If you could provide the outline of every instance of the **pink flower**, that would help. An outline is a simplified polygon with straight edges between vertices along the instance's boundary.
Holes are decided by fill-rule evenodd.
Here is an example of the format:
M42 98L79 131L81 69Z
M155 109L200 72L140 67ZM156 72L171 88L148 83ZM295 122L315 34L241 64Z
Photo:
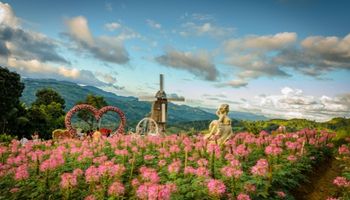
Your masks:
M87 182L96 182L98 181L100 176L98 168L96 168L96 167L92 165L91 167L90 165L90 167L86 169L85 174L86 183Z
M234 159L230 161L230 165L233 167L241 167L241 164L239 160Z
M246 147L244 144L240 144L239 147L238 145L234 151L234 154L237 156L244 157L248 156L250 152Z
M131 185L134 187L138 187L140 184L139 180L136 178L135 178L131 181Z
M237 180L243 173L243 171L239 169L237 169L231 166L226 166L221 169L221 173L225 176L231 178L231 177L235 177Z
M338 177L340 176L336 177L333 181L333 184L337 185L339 187L348 187L350 184L350 182L344 177Z
M162 167L166 165L167 164L166 160L159 160L158 165L158 166Z
M67 189L73 187L77 185L77 178L74 174L68 173L63 173L61 176L61 180L60 185L62 189Z
M15 175L15 180L23 180L28 178L29 176L28 170L26 165L24 164L16 168Z
M237 196L237 200L251 200L249 196L249 195L241 193Z
M179 153L180 151L180 149L178 145L172 145L172 147L171 145L169 149L170 153Z
M173 192L176 190L176 186L173 184L168 184L164 185L145 183L147 184L140 185L136 192L137 197L143 200L143 199L152 200L169 200L172 192Z
M192 167L191 166L187 166L186 168L185 166L184 172L185 176L187 174L192 174L192 175L196 174L196 169L195 169Z
M95 196L94 195L90 195L86 197L85 196L84 200L96 200Z
M168 166L168 169L169 173L178 173L180 170L181 165L181 161L180 160L176 160L178 161L175 161Z
M145 155L144 158L144 160L149 161L147 160L152 160L156 157L152 155Z
M84 174L84 173L80 168L76 168L78 169L73 170L73 174L76 176L80 176Z
M209 170L207 168L203 167L200 167L196 169L196 175L202 177L208 177L209 175Z
M341 200L339 198L329 197L325 200Z
M19 191L20 189L16 187L15 187L11 189L10 192L11 193L15 193Z
M267 174L269 165L268 166L268 161L265 159L262 159L258 160L256 165L252 167L251 171L253 175L264 176Z
M208 160L207 160L203 158L199 159L197 162L198 166L204 167L208 165Z
M207 152L211 154L214 153L215 157L218 158L220 157L221 153L220 146L216 144L212 143L210 143L209 145L208 143Z
M148 168L143 166L143 167L140 168L141 176L144 181L148 181L152 183L158 183L160 179L155 169L151 168Z
M265 154L267 155L271 155L276 156L282 153L283 152L282 148L275 146L277 145L272 144L270 145L265 148Z
M343 145L339 147L338 152L340 155L350 155L350 151L348 147L347 146L343 144Z
M226 188L225 184L220 180L210 179L208 183L207 182L208 191L209 189L209 194L216 196L220 196L225 192Z
M53 170L58 167L64 164L64 159L62 154L52 154L49 159L46 160L41 163L40 167L40 171L44 172L45 171L49 170Z
M118 182L115 182L110 186L108 190L108 194L112 196L120 196L124 194L125 190L125 189L122 183L121 183L117 181Z
M96 156L93 160L93 163L98 164L104 163L104 162L108 160L108 157L104 155L103 156L97 157Z
M282 191L277 191L275 192L279 198L285 198L286 196L286 194Z
M287 161L288 160L292 162L296 161L297 159L297 157L293 155L291 155L287 157Z

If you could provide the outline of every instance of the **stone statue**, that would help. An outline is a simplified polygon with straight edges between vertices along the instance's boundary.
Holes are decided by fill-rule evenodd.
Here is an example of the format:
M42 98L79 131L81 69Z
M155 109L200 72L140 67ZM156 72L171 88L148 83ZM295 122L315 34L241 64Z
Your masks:
M218 120L214 120L210 123L209 128L209 133L203 137L206 139L214 141L214 140L220 145L224 143L233 135L231 123L231 119L227 116L229 111L229 105L227 104L222 104L218 109L216 113L216 114L219 118Z

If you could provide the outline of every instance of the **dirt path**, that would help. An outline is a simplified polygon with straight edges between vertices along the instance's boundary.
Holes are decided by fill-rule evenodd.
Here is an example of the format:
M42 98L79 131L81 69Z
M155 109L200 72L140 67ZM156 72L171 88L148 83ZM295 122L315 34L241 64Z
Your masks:
M312 172L309 176L310 182L305 183L299 188L294 193L296 200L324 200L333 195L337 193L337 189L332 183L335 177L341 173L340 162L334 159L335 158L330 158L323 163Z

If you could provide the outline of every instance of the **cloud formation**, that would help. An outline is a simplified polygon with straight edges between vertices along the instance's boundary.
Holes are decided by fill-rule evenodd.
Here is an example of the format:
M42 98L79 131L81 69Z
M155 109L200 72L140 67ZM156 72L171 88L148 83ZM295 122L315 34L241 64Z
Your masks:
M201 51L197 53L179 51L174 49L167 49L165 54L155 58L155 59L159 64L177 69L180 69L188 71L193 74L205 80L212 81L216 80L219 74L219 73L215 66L212 62L212 57L209 53L205 51Z
M9 57L25 59L25 60L38 59L44 62L50 61L55 62L64 63L68 64L69 62L58 53L59 46L55 40L49 38L42 34L25 30L20 27L20 21L14 14L13 10L9 4L5 4L0 2L0 55L3 59L7 59Z
M218 26L211 22L186 22L181 25L182 29L179 33L180 35L185 37L190 36L205 36L205 35L213 37L223 37L228 36L233 33L234 29L230 27L222 27Z
M161 27L161 24L153 20L149 19L146 20L147 25L151 27L152 28L157 29L161 29L162 25Z
M333 97L324 96L318 97L313 96L304 94L302 90L288 87L281 88L281 93L276 95L259 95L252 99L246 101L241 104L239 108L241 110L260 113L264 115L269 117L286 118L288 119L293 118L304 118L319 121L325 121L329 120L334 117L350 117L350 113L348 112L350 109L350 93L340 95Z
M70 62L68 61L59 54L58 50L61 44L57 41L50 38L40 33L29 31L22 28L20 22L21 20L16 17L10 5L8 4L4 4L0 2L0 65L16 71L24 77L39 78L50 78L69 81L87 85L100 86L106 86L117 87L115 78L108 74L104 74L99 72L95 73L101 80L96 77L93 72L86 70L80 70L69 66ZM81 40L86 43L93 42L93 39L90 33L86 31L87 25L84 21L78 20L77 24L84 29L80 30L74 30L76 35L81 34Z
M256 36L249 36L242 38L236 38L225 41L223 47L225 54L225 63L235 68L240 69L234 80L224 85L236 87L246 86L250 80L262 77L286 77L291 75L287 73L288 68L306 75L318 78L327 72L341 69L350 70L350 34L342 38L336 37L310 36L299 42L297 41L297 33L287 32L272 35Z
M115 31L115 30L120 28L121 26L121 24L117 22L113 22L105 24L105 28L110 31Z
M89 53L96 58L102 61L119 64L124 64L129 61L129 57L128 53L123 44L124 39L126 39L126 36L120 37L102 36L98 37L94 37L91 32L88 26L88 22L86 18L82 16L79 16L66 20L66 24L68 31L67 35L68 35L70 39L78 45L78 51L83 52Z

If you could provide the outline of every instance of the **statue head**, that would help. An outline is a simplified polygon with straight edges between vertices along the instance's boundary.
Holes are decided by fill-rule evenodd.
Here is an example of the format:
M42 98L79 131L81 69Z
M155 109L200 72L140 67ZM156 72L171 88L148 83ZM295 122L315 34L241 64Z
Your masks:
M218 109L217 112L217 114L228 114L229 110L229 105L227 104L221 104Z

